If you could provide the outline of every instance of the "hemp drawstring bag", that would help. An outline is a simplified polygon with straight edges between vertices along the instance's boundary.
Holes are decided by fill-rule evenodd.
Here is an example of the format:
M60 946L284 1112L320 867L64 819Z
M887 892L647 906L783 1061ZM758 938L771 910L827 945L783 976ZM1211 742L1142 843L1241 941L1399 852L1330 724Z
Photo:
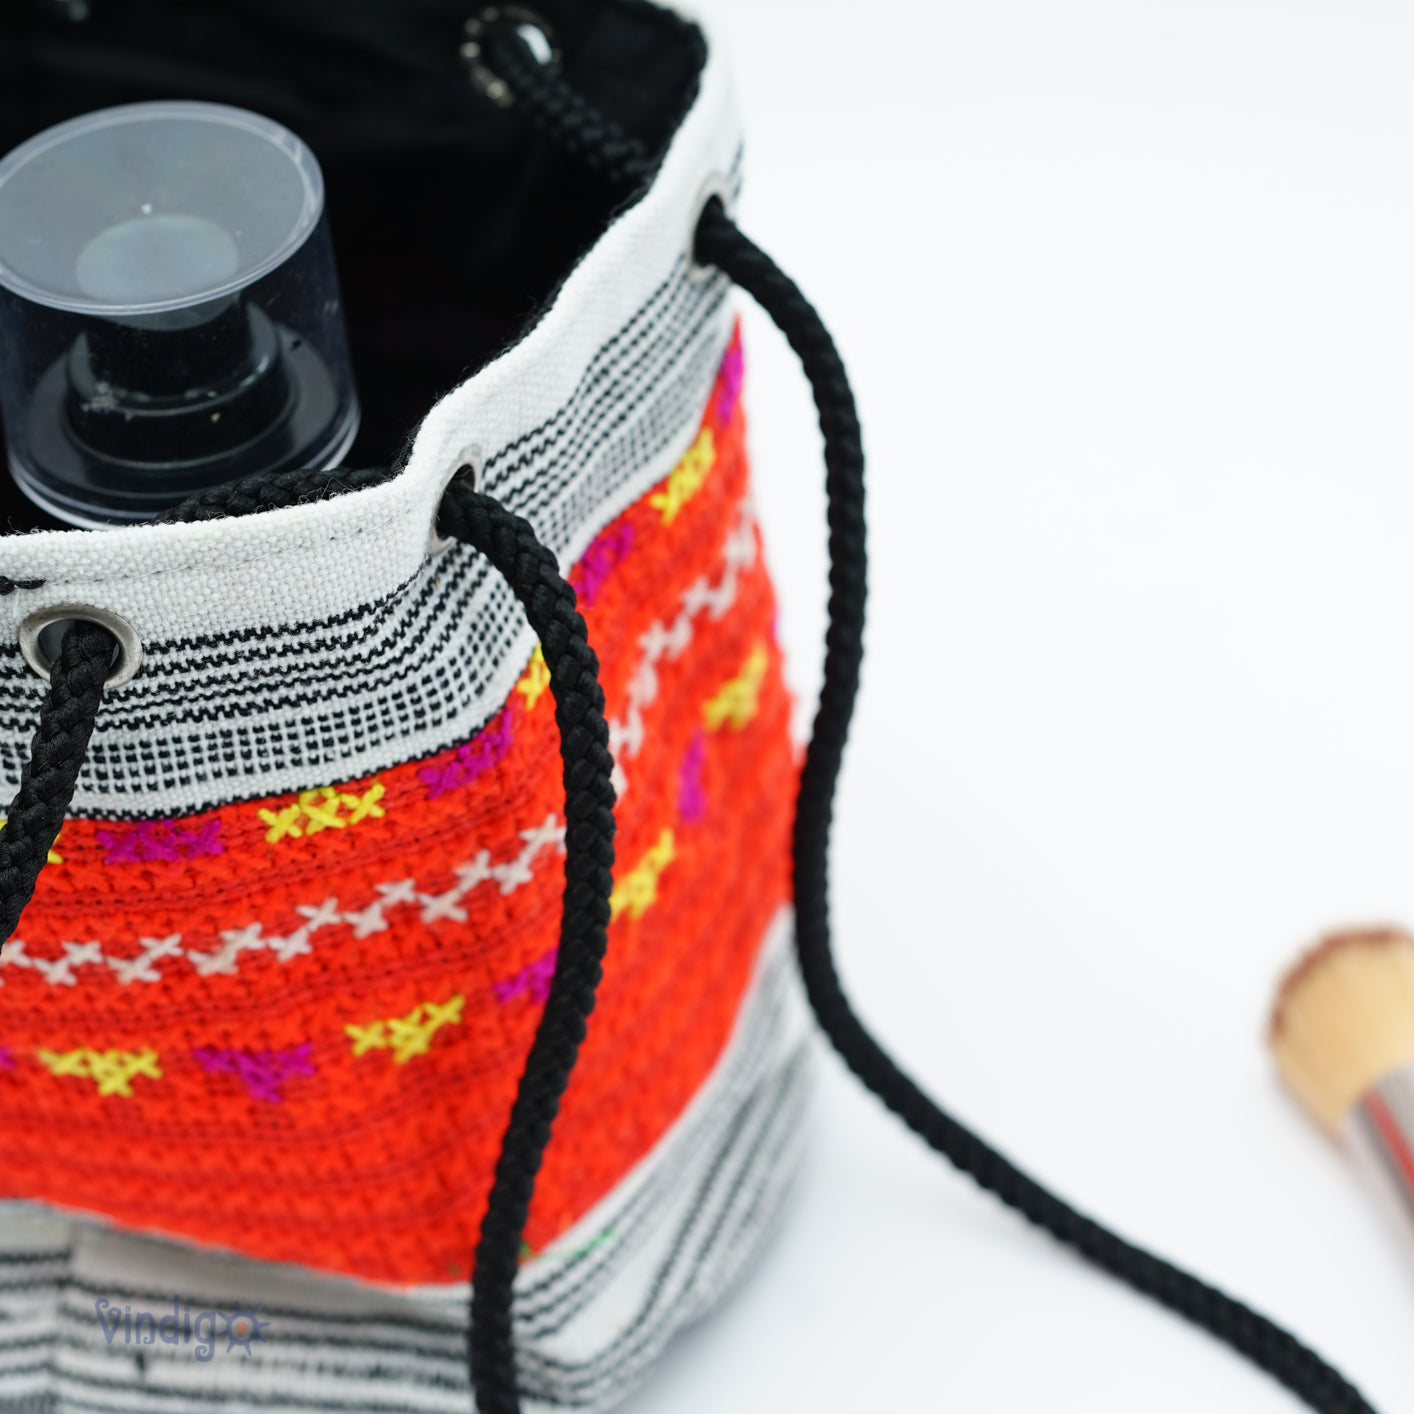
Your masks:
M286 472L207 491L151 525L11 535L0 544L0 766L10 799L0 858L0 1411L332 1411L603 1410L624 1396L674 1335L726 1293L768 1231L797 1159L814 1018L860 1078L932 1146L1081 1254L1233 1344L1320 1411L1368 1410L1354 1388L1282 1329L1069 1209L941 1111L901 1074L851 1013L830 961L826 868L832 799L861 663L865 583L862 447L847 379L825 328L792 282L733 224L742 143L723 60L706 27L645 0L553 0L477 12L446 0L26 0L0 26L0 150L88 109L149 99L198 98L255 108L300 133L325 168L373 469ZM796 752L747 465L734 287L760 302L799 354L815 394L826 450L832 580L824 687L808 749ZM21 651L25 628L54 617L71 624L52 663Z

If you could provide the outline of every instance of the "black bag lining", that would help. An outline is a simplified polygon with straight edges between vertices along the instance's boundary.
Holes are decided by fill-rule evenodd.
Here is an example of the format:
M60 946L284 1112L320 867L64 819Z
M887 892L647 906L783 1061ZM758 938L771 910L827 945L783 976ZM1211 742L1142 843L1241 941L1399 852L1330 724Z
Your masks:
M573 266L604 230L623 196L538 135L514 108L497 109L471 87L459 51L464 21L480 9L478 0L89 0L86 19L69 18L85 7L60 0L10 0L0 31L0 154L57 122L114 104L161 99L201 99L249 108L283 123L310 144L321 163L364 419L348 465L392 465L432 403L525 334ZM533 7L556 30L568 82L659 154L694 98L706 47L696 26L643 0L533 0ZM0 526L12 532L59 526L22 497L7 475L0 478Z

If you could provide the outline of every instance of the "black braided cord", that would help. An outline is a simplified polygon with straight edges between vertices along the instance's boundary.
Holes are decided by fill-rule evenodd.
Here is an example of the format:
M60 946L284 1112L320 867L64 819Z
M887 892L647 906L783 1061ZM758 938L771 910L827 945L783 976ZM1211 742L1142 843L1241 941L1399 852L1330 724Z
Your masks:
M517 1414L519 1406L511 1316L514 1284L531 1197L559 1106L572 1073L594 1004L607 942L615 832L612 762L597 663L572 587L561 577L555 555L538 540L529 523L457 478L447 489L439 510L437 533L465 542L486 556L511 585L540 641L556 706L566 795L565 884L558 956L549 995L526 1062L500 1151L475 1255L468 1357L478 1414ZM261 474L202 493L161 517L171 521L207 520L302 504L383 482L393 474L388 468L353 472L308 470Z
M380 484L396 474L391 467L367 469L300 469L295 471L258 473L236 482L220 485L199 493L156 517L157 523L189 523L250 514L314 502Z
M612 760L597 663L573 590L529 523L455 479L439 507L438 532L480 550L508 581L541 643L559 728L566 800L565 884L556 970L505 1131L476 1251L468 1355L478 1414L515 1414L519 1405L511 1324L512 1294L531 1197L556 1115L586 1033L607 945L615 829ZM108 630L80 620L66 633L21 785L0 838L0 906L8 939L63 823L101 701L115 643ZM315 501L386 481L394 472L383 468L364 471L301 470L262 474L202 493L161 516L164 521L189 522L244 515Z
M842 360L819 315L797 287L730 219L720 198L713 197L703 209L693 241L698 262L719 269L754 298L786 337L810 381L824 440L828 505L830 600L822 692L801 775L794 826L793 863L797 947L807 992L822 1029L860 1080L931 1146L996 1196L1098 1266L1205 1329L1263 1368L1320 1414L1374 1414L1372 1407L1344 1377L1285 1329L1202 1281L1125 1240L1064 1203L936 1105L893 1061L859 1020L845 996L832 957L828 896L829 844L835 792L857 691L863 650L867 573L862 440L853 396ZM514 52L519 66L502 72L533 122L610 179L628 187L646 159L642 147L622 135L547 69L537 64L525 43L502 26L494 60L503 64ZM596 133L611 129L609 142L596 149Z
M468 1355L478 1414L517 1414L519 1406L511 1317L513 1288L531 1197L558 1108L577 1059L600 978L610 916L615 823L612 760L597 663L574 592L560 574L555 556L540 543L528 522L456 480L445 494L438 519L438 532L465 542L486 556L515 591L539 640L550 678L560 736L566 803L565 885L558 957L549 995L528 1056L500 1152L475 1257Z
M1375 1414L1371 1406L1340 1374L1289 1332L1206 1283L1119 1237L1055 1196L939 1107L902 1072L861 1023L843 992L832 956L828 895L828 859L835 790L859 681L866 599L866 557L862 442L854 402L842 361L822 320L795 284L733 224L716 197L704 209L694 244L698 259L723 271L767 312L798 355L812 387L825 444L830 554L830 599L823 688L800 780L793 847L797 947L808 996L824 1032L859 1079L931 1146L1007 1204L1100 1267L1215 1335L1267 1371L1321 1414Z
M22 769L20 784L0 833L0 942L11 938L64 821L100 707L116 641L108 630L90 622L76 621L63 636L58 659L51 666L49 684L28 760Z
M487 30L483 48L492 70L509 85L518 103L524 102L536 125L559 146L618 187L628 190L638 187L654 168L646 148L538 61L523 38L511 24L497 24Z

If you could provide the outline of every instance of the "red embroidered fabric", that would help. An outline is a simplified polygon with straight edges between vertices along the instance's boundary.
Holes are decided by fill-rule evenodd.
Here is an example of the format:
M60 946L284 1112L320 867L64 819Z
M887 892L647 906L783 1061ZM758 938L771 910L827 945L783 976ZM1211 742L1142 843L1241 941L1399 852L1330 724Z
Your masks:
M538 652L499 713L470 743L366 777L180 819L115 823L70 819L0 969L0 1193L240 1252L400 1285L465 1281L502 1132L554 963L562 884L562 786L552 699ZM747 494L738 344L732 343L694 444L668 477L599 534L572 573L600 660L621 790L616 884L604 985L536 1192L527 1239L537 1249L577 1220L649 1151L702 1084L725 1044L766 927L787 896L795 769L769 583Z

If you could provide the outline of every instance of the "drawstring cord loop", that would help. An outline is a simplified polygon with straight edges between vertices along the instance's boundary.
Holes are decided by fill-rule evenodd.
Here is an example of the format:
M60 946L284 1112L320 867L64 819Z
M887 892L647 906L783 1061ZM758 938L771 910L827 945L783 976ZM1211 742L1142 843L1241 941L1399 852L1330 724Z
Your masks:
M58 657L50 668L50 680L28 759L22 769L20 784L0 831L0 942L11 938L60 830L71 801L100 707L117 642L111 631L91 621L77 620L64 633Z
M443 497L437 532L467 543L489 559L516 593L539 640L549 674L560 738L565 793L566 853L562 920L555 970L502 1143L475 1256L468 1352L478 1414L519 1410L511 1321L513 1288L531 1197L556 1114L583 1042L601 973L610 916L615 824L612 760L597 663L572 587L561 577L554 554L540 543L528 522L455 479Z
M560 574L555 555L539 541L531 525L458 477L450 483L440 504L436 531L477 549L501 573L517 596L537 637L547 666L560 740L565 796L565 882L556 966L502 1142L475 1253L468 1359L479 1414L519 1410L511 1324L513 1287L531 1198L558 1109L574 1068L595 1001L610 918L615 825L612 759L597 661L573 589ZM98 713L117 640L100 625L77 620L65 634L21 785L0 838L0 917L9 939L63 823ZM204 492L164 518L179 521L207 520L292 505L387 480L390 470L354 472L305 471L261 476Z
M1374 1414L1373 1408L1346 1379L1294 1336L1250 1308L1075 1211L941 1109L904 1074L861 1023L844 995L832 957L828 901L828 858L835 789L859 682L867 577L862 444L855 404L843 363L824 324L797 286L731 221L719 197L704 206L693 241L698 261L718 268L753 298L779 328L798 357L810 383L824 439L830 560L830 594L823 686L798 792L793 848L797 949L806 989L818 1021L838 1052L863 1083L936 1151L1024 1216L1105 1270L1216 1336L1263 1368L1320 1414ZM558 78L536 67L532 83L516 94L533 123L621 185L637 182L648 161L640 144L626 162L622 136ZM594 152L593 133L616 131L613 150ZM526 46L503 31L498 36L497 56ZM516 1414L519 1405L496 1405L496 1414Z

